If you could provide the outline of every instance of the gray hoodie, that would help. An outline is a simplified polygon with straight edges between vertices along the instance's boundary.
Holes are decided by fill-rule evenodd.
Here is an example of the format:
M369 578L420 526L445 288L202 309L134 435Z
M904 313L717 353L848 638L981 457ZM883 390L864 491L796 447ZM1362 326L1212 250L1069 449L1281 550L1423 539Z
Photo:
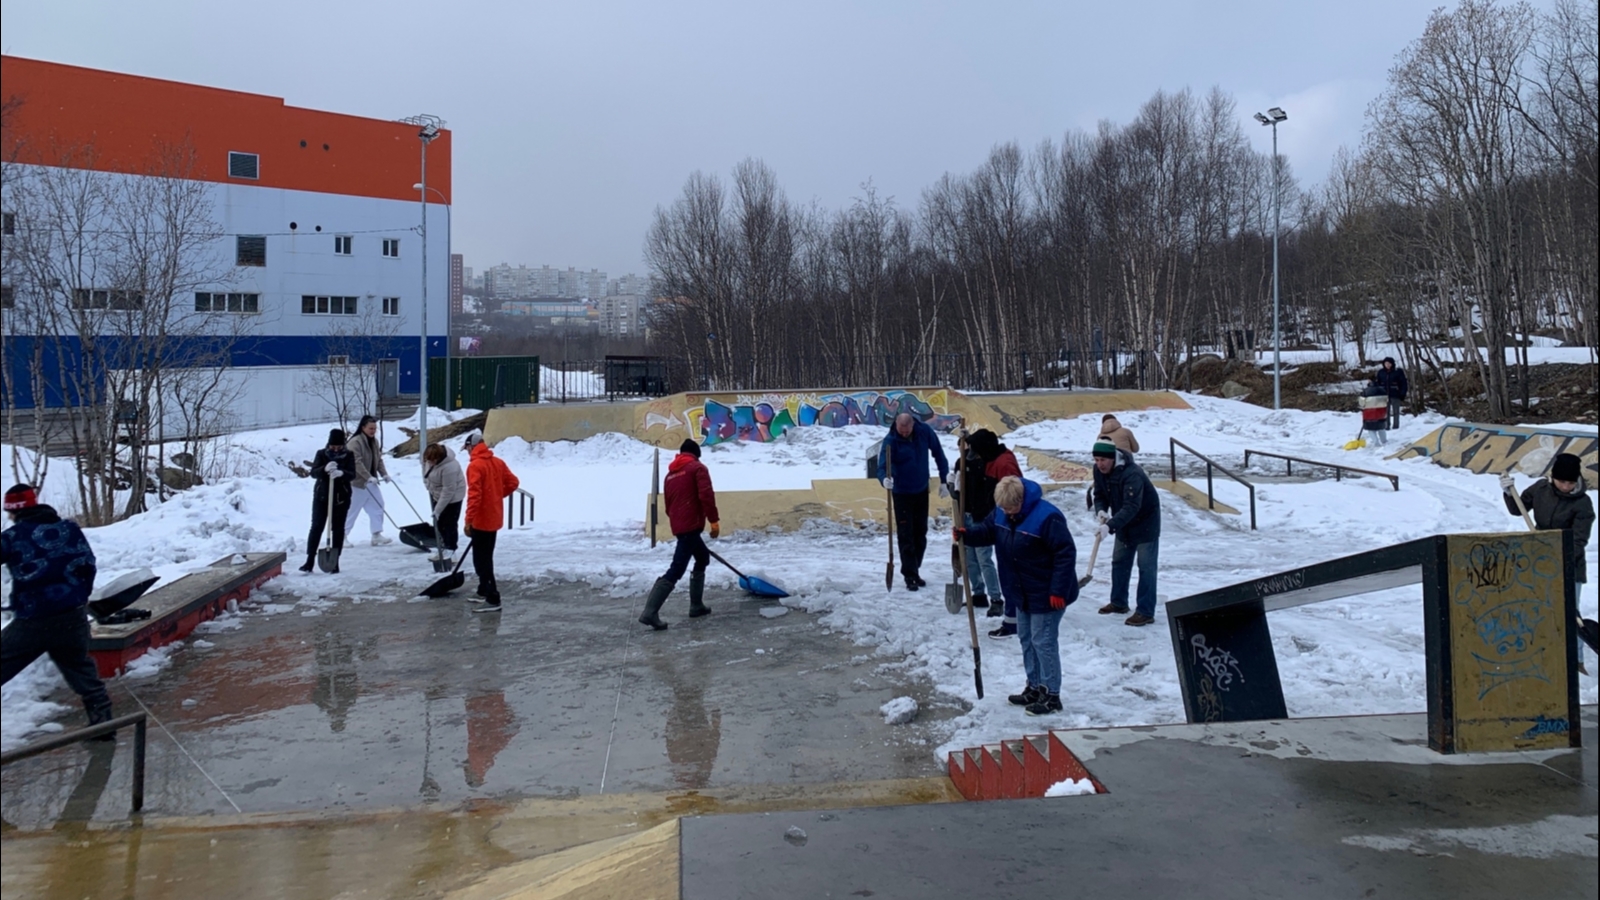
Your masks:
M442 516L444 508L452 503L464 502L466 495L466 484L462 468L454 455L447 451L444 459L436 465L430 466L425 472L425 480L433 506L433 515L436 519Z

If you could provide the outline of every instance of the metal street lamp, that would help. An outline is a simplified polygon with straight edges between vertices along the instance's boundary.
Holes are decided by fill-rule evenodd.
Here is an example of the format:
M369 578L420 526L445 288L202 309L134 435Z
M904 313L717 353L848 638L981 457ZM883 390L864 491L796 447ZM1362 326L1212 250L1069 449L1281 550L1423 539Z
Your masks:
M1271 107L1265 114L1258 112L1253 116L1262 126L1271 126L1273 137L1273 189L1274 211L1273 252L1273 284L1274 398L1273 407L1275 411L1281 409L1281 348L1278 239L1280 227L1281 205L1281 168L1279 164L1276 127L1279 123L1287 119L1287 113L1280 107Z
M428 373L427 284L427 220L426 163L428 145L439 136L440 128L444 123L439 117L426 114L401 119L404 123L419 126L418 136L421 142L421 171L420 192L421 212L422 288L421 292L420 401L418 438L419 454L427 445Z
M450 316L452 311L447 302L446 313L446 324L444 392L446 412L453 410L451 386L452 373L450 364L453 339L450 328ZM453 217L451 205L439 189L428 187L423 183L413 184L413 190L423 191L425 197L427 190L438 195L447 212L447 261L453 258Z

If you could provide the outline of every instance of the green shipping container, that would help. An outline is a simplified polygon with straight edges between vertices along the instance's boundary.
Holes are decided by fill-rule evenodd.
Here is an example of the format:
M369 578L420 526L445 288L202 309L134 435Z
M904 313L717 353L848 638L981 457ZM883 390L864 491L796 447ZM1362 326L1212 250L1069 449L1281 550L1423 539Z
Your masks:
M448 360L437 357L429 359L429 405L453 410L464 408L487 410L498 406L537 403L539 399L539 356L504 356L500 357L456 357ZM451 402L445 403L445 366L448 362L450 369Z

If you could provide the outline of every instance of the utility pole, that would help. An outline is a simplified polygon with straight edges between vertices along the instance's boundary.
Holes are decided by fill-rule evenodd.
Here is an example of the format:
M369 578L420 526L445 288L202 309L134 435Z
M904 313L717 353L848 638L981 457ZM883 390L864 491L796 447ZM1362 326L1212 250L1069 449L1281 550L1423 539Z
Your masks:
M1287 119L1286 111L1278 107L1272 107L1264 114L1258 112L1253 116L1259 123L1272 128L1273 142L1272 162L1273 166L1274 227L1272 244L1273 324L1274 362L1273 384L1274 388L1273 403L1274 410L1281 410L1281 343L1279 277L1279 236L1281 216L1281 168L1278 155L1277 124Z

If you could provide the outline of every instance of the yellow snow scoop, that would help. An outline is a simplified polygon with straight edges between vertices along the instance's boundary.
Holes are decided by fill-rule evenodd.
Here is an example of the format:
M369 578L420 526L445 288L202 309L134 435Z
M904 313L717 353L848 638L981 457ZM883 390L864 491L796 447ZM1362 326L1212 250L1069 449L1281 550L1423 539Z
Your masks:
M1361 449L1367 446L1366 440L1358 438L1343 444L1343 450L1350 451Z

